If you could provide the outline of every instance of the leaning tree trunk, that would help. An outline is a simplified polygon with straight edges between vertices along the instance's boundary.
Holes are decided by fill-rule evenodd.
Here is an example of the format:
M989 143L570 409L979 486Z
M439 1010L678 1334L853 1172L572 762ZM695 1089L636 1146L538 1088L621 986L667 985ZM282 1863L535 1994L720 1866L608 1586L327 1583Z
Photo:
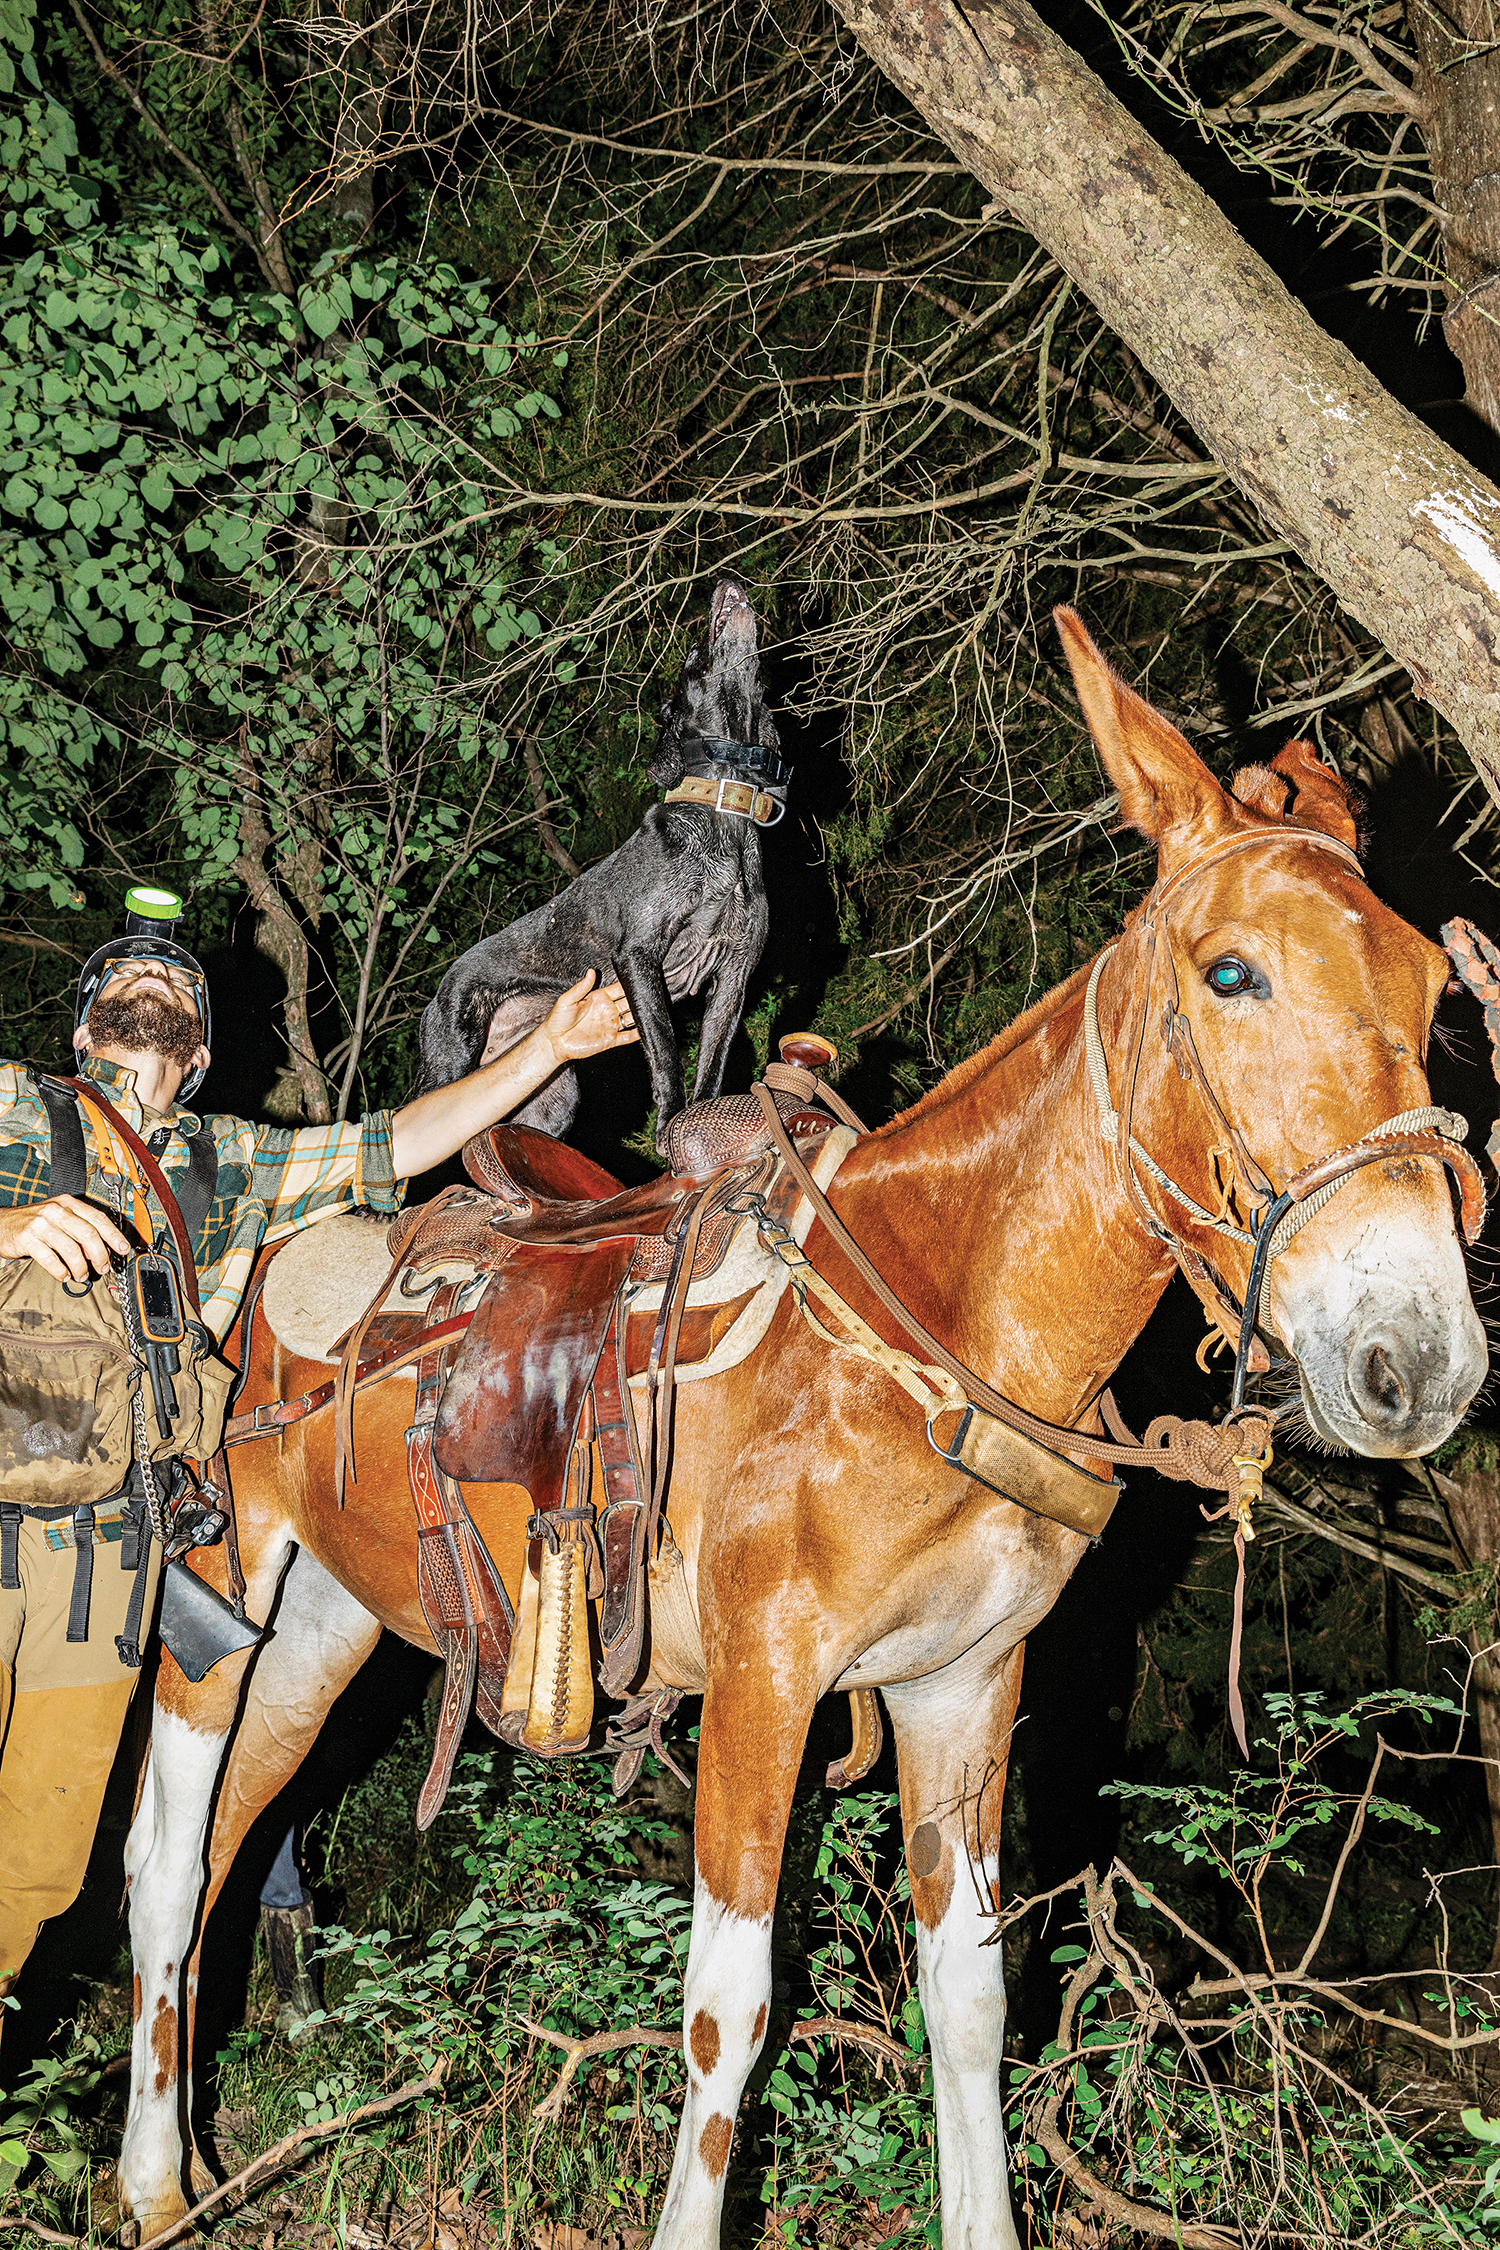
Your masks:
M1457 731L1497 803L1500 792L1500 492L1405 411L1346 349L1320 329L1218 209L1023 0L835 0L860 42L960 159L1078 283L1264 515L1397 658Z

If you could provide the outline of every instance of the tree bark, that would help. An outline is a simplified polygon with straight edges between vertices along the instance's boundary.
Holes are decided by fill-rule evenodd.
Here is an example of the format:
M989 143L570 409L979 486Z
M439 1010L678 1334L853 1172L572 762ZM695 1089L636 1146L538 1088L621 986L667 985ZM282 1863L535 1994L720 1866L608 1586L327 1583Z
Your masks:
M327 1123L332 1117L326 1080L317 1058L310 1023L312 952L307 929L317 930L322 904L318 851L306 844L274 861L270 833L261 810L247 750L241 772L240 852L233 865L257 913L254 944L283 974L287 988L282 1010L289 1054L264 1105L268 1113L289 1122ZM289 889L294 905L283 893Z
M1435 703L1465 744L1493 798L1500 789L1500 492L1400 406L1346 349L1320 329L1212 202L1023 0L834 0L861 44L959 158L1084 290L1264 516L1411 674L1417 693Z
M1493 0L1446 0L1442 10L1428 1L1410 14L1416 47L1425 74L1426 138L1435 201L1443 213L1442 236L1449 302L1443 325L1445 336L1465 370L1467 404L1490 428L1500 433L1500 146L1500 51L1496 50Z

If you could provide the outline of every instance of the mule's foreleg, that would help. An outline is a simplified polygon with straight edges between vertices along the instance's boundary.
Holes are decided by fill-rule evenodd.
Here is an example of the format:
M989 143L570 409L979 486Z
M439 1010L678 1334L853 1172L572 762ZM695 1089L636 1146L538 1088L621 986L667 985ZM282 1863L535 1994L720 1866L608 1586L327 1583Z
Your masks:
M1019 1696L1023 1650L1017 1647L997 1663L981 1646L944 1672L885 1691L897 1739L903 1825L917 1930L919 1986L933 2068L944 2250L1020 2250L1008 2196L1000 2073L1004 2044L1005 1995L1001 1946L994 1941L1000 1817L1012 1725Z
M731 2138L744 2084L764 2040L771 1998L771 1929L787 1821L812 1707L813 1649L788 1652L763 1620L751 1625L738 1618L732 1648L716 1650L701 1725L695 1823L695 1901L684 1997L684 2043L688 2082L674 2163L652 2250L716 2250ZM774 1677L767 1650L775 1653Z
M137 1999L130 2106L120 2164L121 2206L139 2221L143 2240L187 2209L183 2188L185 2158L192 2186L201 2194L212 2180L193 2146L190 2127L192 2036L202 1929L248 1827L300 1766L332 1703L376 1644L380 1625L306 1550L297 1550L285 1574L266 1640L258 1650L240 1723L229 1742L247 1657L225 1659L194 1689L164 1657L145 1789L127 1849Z
M193 1944L201 1892L204 1844L216 1783L232 1723L246 1656L228 1658L195 1689L164 1657L153 1720L151 1748L125 1856L134 1970L130 2102L119 2170L122 2215L135 2219L142 2241L182 2216L188 2206L183 2184L186 2111L181 2069L185 1966Z

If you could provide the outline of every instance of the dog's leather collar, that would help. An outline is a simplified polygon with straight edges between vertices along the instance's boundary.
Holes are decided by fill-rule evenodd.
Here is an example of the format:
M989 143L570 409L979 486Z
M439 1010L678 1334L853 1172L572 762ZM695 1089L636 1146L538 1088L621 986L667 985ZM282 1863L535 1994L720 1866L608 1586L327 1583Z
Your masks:
M752 820L758 826L769 827L777 824L785 814L785 803L766 791L757 789L750 783L730 778L715 780L689 776L664 794L665 803L688 802L706 805L717 811Z

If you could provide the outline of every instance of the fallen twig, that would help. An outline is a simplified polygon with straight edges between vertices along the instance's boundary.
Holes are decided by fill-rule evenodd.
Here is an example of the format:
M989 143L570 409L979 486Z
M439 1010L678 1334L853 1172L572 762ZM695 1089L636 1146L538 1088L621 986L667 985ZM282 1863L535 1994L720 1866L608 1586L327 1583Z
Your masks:
M591 2035L581 2040L553 2030L522 2015L520 2022L534 2037L563 2051L565 2062L554 2087L532 2111L532 2125L537 2129L559 2116L572 2080L581 2065L596 2055L637 2046L650 2046L681 2050L683 2033L680 2026L669 2029L634 2027Z
M0 2231L9 2231L22 2228L41 2241L66 2246L72 2250L83 2243L85 2237L56 2231L42 2224L33 2218L16 2217L0 2220Z
M1034 2136L1068 2179L1112 2219L1140 2233L1175 2242L1181 2250L1232 2250L1240 2236L1216 2228L1185 2225L1174 2213L1163 2213L1139 2204L1099 2182L1063 2137L1058 2121L1064 2100L1070 2098L1072 2088L1060 2085L1047 2099ZM1066 2050L1072 2039L1072 2028L1081 2001L1109 1959L1091 1922L1092 1948L1075 1969L1067 1985L1055 2043L1056 2048Z
M354 2125L438 2090L447 2065L441 2064L421 2078L409 2081L387 2096L359 2106L324 2123L304 2127L280 2140L166 2228L139 2245L137 2250L161 2250L214 2207L248 2185L255 2174L277 2170L303 2147L328 2138ZM78 2238L56 2237L60 2241L72 2241Z
M1185 2250L1232 2250L1242 2237L1223 2229L1190 2225L1170 2213L1156 2211L1110 2189L1094 2177L1064 2139L1054 2120L1062 2095L1050 2102L1036 2131L1036 2139L1062 2171L1106 2216L1133 2231L1173 2242Z
M838 2017L826 2016L797 2022L792 2028L790 2038L792 2042L826 2037L867 2047L897 2067L905 2066L926 2069L926 2055L913 2053L880 2028Z

